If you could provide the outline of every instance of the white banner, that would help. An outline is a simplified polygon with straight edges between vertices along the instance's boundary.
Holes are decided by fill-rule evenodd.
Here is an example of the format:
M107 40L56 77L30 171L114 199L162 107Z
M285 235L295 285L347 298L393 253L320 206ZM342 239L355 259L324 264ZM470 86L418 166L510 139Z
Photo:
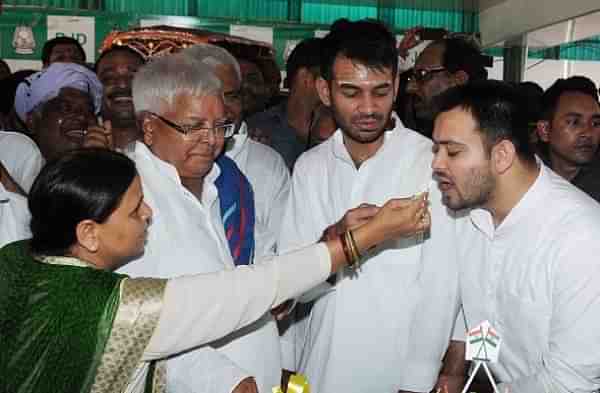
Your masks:
M95 40L95 18L93 17L72 16L58 15L47 15L47 36L48 40L61 36L67 36L75 39L83 46L87 58L87 62L91 63L95 62L96 53Z

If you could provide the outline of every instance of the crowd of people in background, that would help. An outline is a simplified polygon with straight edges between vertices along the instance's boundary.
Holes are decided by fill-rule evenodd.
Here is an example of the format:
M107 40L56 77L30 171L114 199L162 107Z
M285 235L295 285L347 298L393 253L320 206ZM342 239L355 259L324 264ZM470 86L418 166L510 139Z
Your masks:
M388 28L375 20L336 20L326 37L301 40L286 60L285 94L267 86L259 65L212 44L198 44L161 57L147 58L133 47L114 45L89 64L79 42L63 36L45 42L41 70L12 71L0 61L0 264L0 382L11 392L47 392L64 391L254 393L287 388L290 374L301 373L316 393L461 392L471 371L465 357L466 332L487 319L503 338L499 361L490 366L502 392L527 393L597 392L600 388L600 344L595 330L600 327L600 152L600 107L598 85L582 75L558 80L545 91L533 82L513 83L488 80L485 55L473 40L451 34L429 43L407 71L398 62L418 43L419 28L411 29L400 43ZM482 383L477 392L492 391Z

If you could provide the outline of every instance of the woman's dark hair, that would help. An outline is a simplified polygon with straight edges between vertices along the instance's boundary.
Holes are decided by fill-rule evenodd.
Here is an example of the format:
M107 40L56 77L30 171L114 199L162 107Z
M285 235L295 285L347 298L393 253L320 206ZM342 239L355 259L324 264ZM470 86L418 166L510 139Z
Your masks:
M87 218L102 224L119 205L124 195L136 176L137 172L134 162L124 155L110 150L93 148L87 149L73 150L47 163L34 182L29 195L28 205L31 215L30 225L33 237L31 244L32 251L37 254L50 255L64 255L76 241L76 225Z

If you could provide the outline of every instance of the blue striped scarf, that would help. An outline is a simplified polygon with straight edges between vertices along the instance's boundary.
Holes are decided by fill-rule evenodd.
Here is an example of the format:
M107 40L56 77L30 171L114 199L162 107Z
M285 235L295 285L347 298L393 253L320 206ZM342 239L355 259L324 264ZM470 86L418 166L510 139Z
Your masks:
M219 195L221 215L231 254L236 265L247 265L253 262L255 243L254 235L255 215L254 193L248 180L238 167L234 161L225 155L221 155L216 161L221 173L215 182Z

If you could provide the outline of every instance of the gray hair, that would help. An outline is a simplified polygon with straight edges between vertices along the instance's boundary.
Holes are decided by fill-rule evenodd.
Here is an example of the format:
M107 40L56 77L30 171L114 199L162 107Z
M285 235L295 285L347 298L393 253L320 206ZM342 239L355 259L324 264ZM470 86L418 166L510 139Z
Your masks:
M132 83L132 91L134 106L137 114L144 111L163 112L166 106L172 106L176 97L181 94L188 94L194 96L222 95L222 84L209 67L178 53L179 54L168 55L153 60L140 68L136 73Z
M196 44L181 51L180 53L190 57L210 67L214 73L218 66L231 66L235 71L239 81L242 81L240 66L236 58L224 48L210 44Z

